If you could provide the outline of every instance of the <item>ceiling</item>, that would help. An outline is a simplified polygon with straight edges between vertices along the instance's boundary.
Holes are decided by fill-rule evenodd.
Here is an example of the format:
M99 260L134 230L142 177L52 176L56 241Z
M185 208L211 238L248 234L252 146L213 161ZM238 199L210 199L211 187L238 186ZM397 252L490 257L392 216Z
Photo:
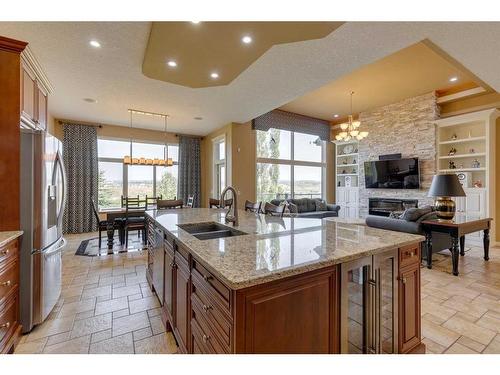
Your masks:
M422 41L373 63L363 67L320 88L304 95L281 107L284 110L327 120L334 120L335 113L341 120L350 114L350 92L354 90L353 101L353 112L358 113L436 90L447 90L453 87L474 81L475 77L468 72L453 64L429 47ZM448 81L452 77L457 77L458 81L452 82Z
M143 62L142 69L144 75L151 78L194 88L227 85L263 54L274 45L323 38L341 25L341 22L203 22L199 23L185 22L153 22ZM247 44L242 42L242 37L250 37L251 41ZM210 76L212 72L219 74L216 80ZM167 62L176 63L173 67L168 66Z
M54 87L49 100L49 111L57 118L129 126L128 108L170 114L168 129L177 132L204 135L230 122L245 122L271 110L277 108L365 66L425 39L429 40L494 89L500 92L500 76L497 71L500 64L500 23L431 22L427 23L395 22L347 22L322 39L276 45L267 51L228 85L195 89L148 78L142 72L142 65L151 27L150 22L0 22L0 35L27 41ZM144 123L143 128L162 130L162 124ZM90 39L98 39L102 46L99 50L89 46ZM82 98L95 98L98 102L94 104L85 102ZM198 116L204 118L198 121L193 118Z

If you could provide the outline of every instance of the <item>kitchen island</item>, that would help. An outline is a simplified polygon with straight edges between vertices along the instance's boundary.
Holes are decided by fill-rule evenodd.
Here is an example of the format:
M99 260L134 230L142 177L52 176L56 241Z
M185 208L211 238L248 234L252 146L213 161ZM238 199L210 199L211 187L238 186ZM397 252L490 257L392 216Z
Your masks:
M279 218L239 211L238 227L225 226L225 210L194 209L153 210L146 213L148 224L148 282L162 304L163 318L168 330L172 330L182 353L408 353L422 348L420 330L420 244L424 240L422 236L382 230L361 225L325 219Z

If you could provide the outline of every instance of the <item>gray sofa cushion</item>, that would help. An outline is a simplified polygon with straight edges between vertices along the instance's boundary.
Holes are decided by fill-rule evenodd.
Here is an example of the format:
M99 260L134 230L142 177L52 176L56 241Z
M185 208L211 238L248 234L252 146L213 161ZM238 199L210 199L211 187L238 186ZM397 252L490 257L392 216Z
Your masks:
M314 212L309 212L299 213L297 216L301 218L317 218L321 219L327 217L337 217L338 213L335 211L312 211Z
M319 199L302 198L300 199L288 199L287 201L289 204L289 209L291 213L296 213L298 217L322 218L325 217L337 217L340 206L333 204L327 204L323 201ZM283 203L284 200L274 199L269 202L272 204L278 206ZM319 201L323 202L320 207L324 209L321 210L317 210L317 202Z
M328 210L326 202L320 199L314 199L315 203L316 211L326 211Z
M400 217L400 219L407 221L412 221L412 222L416 221L422 216L431 212L432 212L432 207L430 206L423 206L425 207L417 208L412 208L406 209Z

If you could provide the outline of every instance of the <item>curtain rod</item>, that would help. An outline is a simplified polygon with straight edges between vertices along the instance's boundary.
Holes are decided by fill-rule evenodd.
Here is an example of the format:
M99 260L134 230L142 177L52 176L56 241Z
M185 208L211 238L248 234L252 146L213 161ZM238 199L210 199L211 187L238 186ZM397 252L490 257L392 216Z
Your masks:
M80 123L76 121L64 120L58 120L59 123L63 124L76 125L93 127L98 128L102 128L103 126L99 124L92 124Z

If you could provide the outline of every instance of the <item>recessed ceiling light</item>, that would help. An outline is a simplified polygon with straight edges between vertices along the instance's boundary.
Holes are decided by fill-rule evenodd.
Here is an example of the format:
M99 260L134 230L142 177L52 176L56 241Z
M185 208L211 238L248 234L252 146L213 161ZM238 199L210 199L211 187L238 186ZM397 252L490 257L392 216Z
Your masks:
M97 40L92 40L88 43L93 47L97 48L101 47L101 45Z
M199 21L191 21L191 23L195 24L199 24L201 22Z
M455 77L451 77L449 80L450 82L454 82L458 81L458 77L454 76Z
M242 42L246 44L250 44L252 42L252 38L250 36L247 35L243 36L242 41Z
M212 79L215 79L219 78L219 74L216 72L212 72L210 75Z
M96 102L97 104L97 100L92 98L84 98L83 100L86 102L95 104Z
M203 117L197 116L198 117L194 117L194 120L203 120Z
M177 67L177 65L176 61L172 60L169 60L167 63L168 66L173 67Z
M334 114L334 118L338 118L340 116L338 114Z

